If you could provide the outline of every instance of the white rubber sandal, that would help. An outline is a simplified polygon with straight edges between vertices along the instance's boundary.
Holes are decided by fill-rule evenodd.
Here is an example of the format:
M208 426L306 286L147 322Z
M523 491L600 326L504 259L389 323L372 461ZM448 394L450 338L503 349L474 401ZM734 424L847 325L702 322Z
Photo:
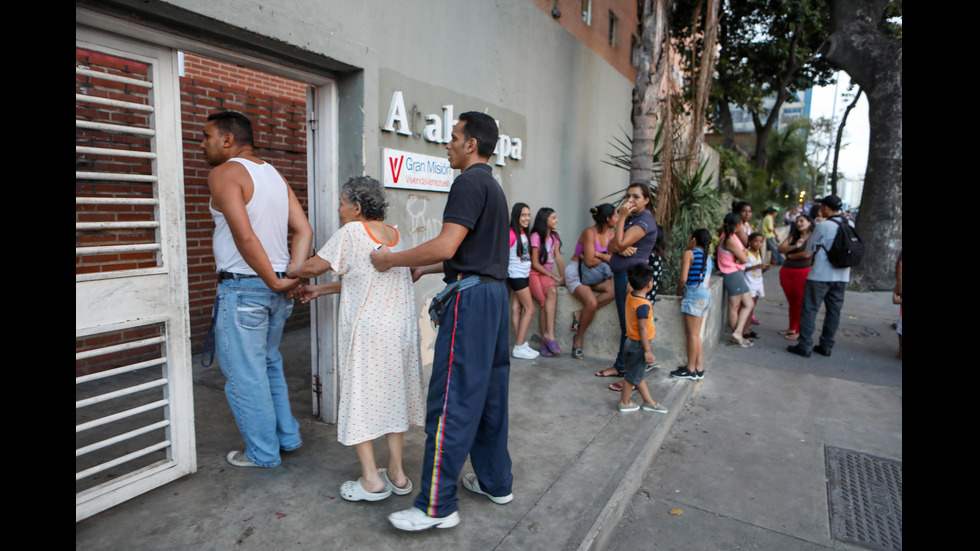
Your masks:
M343 483L340 489L341 497L349 501L379 501L387 498L391 495L392 491L388 486L384 491L375 493L367 491L361 484L361 479L354 481L347 481Z

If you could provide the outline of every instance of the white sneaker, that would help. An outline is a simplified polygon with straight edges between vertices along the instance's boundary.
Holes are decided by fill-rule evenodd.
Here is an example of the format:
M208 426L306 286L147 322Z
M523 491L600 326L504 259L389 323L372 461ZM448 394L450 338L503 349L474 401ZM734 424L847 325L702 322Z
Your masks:
M473 473L469 473L463 476L463 484L465 488L475 493L483 495L487 497L496 504L505 504L511 502L514 498L512 493L505 496L493 496L482 490L479 484L477 476Z
M514 345L512 353L512 357L519 359L532 360L537 358L540 354L539 352L534 350L526 342L519 345Z
M389 515L388 518L392 525L400 530L409 531L421 531L432 527L441 528L450 528L460 524L460 519L457 510L443 518L430 517L421 510L415 507L404 510L395 512Z

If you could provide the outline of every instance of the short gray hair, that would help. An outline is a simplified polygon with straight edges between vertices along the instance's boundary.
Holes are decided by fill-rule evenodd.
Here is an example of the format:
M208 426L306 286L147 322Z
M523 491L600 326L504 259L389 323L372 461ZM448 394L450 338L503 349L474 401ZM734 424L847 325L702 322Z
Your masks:
M368 176L356 176L351 178L342 186L342 192L349 205L360 204L361 212L365 219L372 220L385 220L388 204L386 200L383 186L375 179Z

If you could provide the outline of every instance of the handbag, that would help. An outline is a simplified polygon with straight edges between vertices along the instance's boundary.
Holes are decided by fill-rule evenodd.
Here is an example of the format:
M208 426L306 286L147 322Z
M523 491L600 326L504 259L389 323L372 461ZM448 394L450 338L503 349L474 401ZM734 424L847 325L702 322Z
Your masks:
M593 285L601 283L606 280L612 278L613 275L609 264L605 262L601 262L595 266L591 267L586 266L584 260L580 259L579 274L580 282L585 285Z

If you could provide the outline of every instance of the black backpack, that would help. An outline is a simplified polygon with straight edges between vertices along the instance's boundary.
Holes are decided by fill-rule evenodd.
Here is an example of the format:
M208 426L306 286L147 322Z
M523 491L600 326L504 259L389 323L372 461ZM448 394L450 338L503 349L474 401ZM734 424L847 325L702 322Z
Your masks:
M838 226L838 230L831 248L826 250L828 260L834 267L841 268L846 268L859 265L863 257L865 249L863 244L860 238L853 228L848 223L838 216L833 216L826 220L835 222Z

